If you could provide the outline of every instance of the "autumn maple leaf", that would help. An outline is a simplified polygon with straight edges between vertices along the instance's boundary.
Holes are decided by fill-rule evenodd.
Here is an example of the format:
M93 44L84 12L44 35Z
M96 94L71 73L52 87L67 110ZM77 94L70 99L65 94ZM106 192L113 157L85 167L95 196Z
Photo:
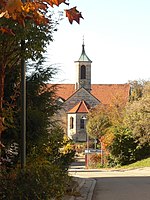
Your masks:
M70 4L65 2L67 1L65 0L45 0L45 2L47 2L52 8L53 6L54 5L58 6L62 3L64 3L68 5Z
M80 12L75 8L77 7L74 7L72 8L64 11L66 11L66 17L68 17L70 23L72 24L74 20L75 21L79 24L80 22L80 18L84 19L82 16L81 12Z
M42 24L47 24L48 22L48 18L47 20L46 14L42 14L48 12L48 6L49 4L52 8L54 5L58 6L62 3L69 5L69 3L65 2L68 0L26 0L23 4L22 0L0 0L0 18L4 17L9 19L9 18L14 20L16 21L23 26L25 26L25 21L26 19L30 20L30 19L34 21L38 25L44 23ZM83 18L81 14L76 8L77 7L73 7L73 8L66 10L65 9L67 18L68 17L69 21L72 25L73 21L76 21L79 25L80 21L80 18ZM9 33L9 31L1 28L0 31L4 33Z

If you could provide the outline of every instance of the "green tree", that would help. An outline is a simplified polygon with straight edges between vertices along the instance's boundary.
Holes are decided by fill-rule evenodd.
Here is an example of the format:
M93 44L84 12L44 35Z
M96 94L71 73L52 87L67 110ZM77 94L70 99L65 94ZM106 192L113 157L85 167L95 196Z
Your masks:
M27 144L33 146L42 138L41 135L46 135L48 126L52 123L51 116L57 111L58 107L55 101L54 95L54 87L47 88L47 82L51 80L57 72L56 68L52 67L53 66L48 67L44 67L44 66L41 60L36 64L32 64L32 72L27 77L27 140ZM10 70L7 77L9 82L5 82L8 83L6 89L6 94L5 98L10 105L10 115L8 115L8 110L6 113L5 121L8 125L2 137L5 144L8 144L15 140L17 142L19 142L21 128L20 127L20 91L15 91L17 94L13 96L13 85L17 84L15 79L18 75L18 71L15 77L15 68L11 76ZM14 98L14 102L12 101L12 97Z
M130 83L131 90L130 88L130 99L129 97L130 102L136 101L137 100L142 97L143 93L143 91L144 85L146 81L142 80L137 80L139 81L136 80L128 82Z
M101 104L94 109L90 111L90 112L88 115L87 131L91 137L98 138L99 138L109 132L110 134L111 132L111 130L109 130L112 126L116 126L122 123L124 114L125 103L123 99L118 95L116 95L113 99L110 105L103 105Z
M46 52L46 47L52 40L52 34L55 29L57 23L52 20L51 16L48 16L50 22L46 24L47 25L41 24L37 26L31 21L26 22L26 28L24 29L16 22L10 19L9 20L4 18L0 19L0 26L4 26L10 29L14 29L18 34L14 35L10 34L5 34L1 32L0 33L0 135L3 130L5 123L3 113L5 108L4 107L4 103L6 103L4 97L5 96L4 91L5 81L6 81L5 77L7 72L10 71L13 73L13 71L17 71L14 69L18 68L18 77L20 78L20 64L22 56L24 57L26 61L29 59L34 60L34 61L43 57L43 53ZM20 45L22 40L26 41L25 42L25 47L26 51L23 56L22 54L22 53Z
M38 64L32 65L35 71L27 77L27 119L27 148L28 152L27 157L27 165L24 171L20 171L16 166L12 171L9 167L9 173L5 173L5 168L3 168L1 177L3 181L2 192L5 198L3 199L25 199L50 199L55 198L61 199L67 189L70 179L68 175L67 170L70 164L73 160L75 152L72 148L67 149L63 150L70 142L69 140L64 140L64 133L62 128L57 126L57 122L53 121L53 114L57 111L58 107L55 100L54 95L54 88L47 88L47 81L51 81L56 72L56 69L49 67L45 69L40 61ZM16 126L9 128L5 130L5 137L8 136L7 133L11 133L16 131L18 134L20 127L19 122L20 112L18 108L15 118L17 122ZM6 138L6 142L10 139ZM20 104L17 105L19 109Z
M111 126L111 123L107 114L106 107L107 106L101 105L91 111L90 112L88 115L88 119L86 127L86 129L91 138L94 138L99 139L105 134L107 129Z
M43 64L39 63L33 65L33 70L35 67L35 70L31 75L27 77L27 140L29 145L30 143L30 146L34 146L38 144L39 142L42 143L45 137L47 140L48 130L49 128L54 126L54 121L53 123L52 117L57 111L59 107L55 99L55 90L54 92L55 87L51 87L51 88L47 87L47 83L52 80L57 71L56 69L51 66L49 67L44 68Z
M132 130L132 133L135 139L139 141L141 145L146 144L150 144L150 82L146 82L144 86L143 93L142 97L135 101L128 104L128 105L126 108L126 115L124 121L127 126Z
M137 151L137 143L134 139L132 135L132 134L131 130L124 126L117 126L119 127L114 127L113 131L114 135L114 137L113 141L109 147L110 153L110 165L114 164L115 165L125 165L134 162L137 158L136 159Z

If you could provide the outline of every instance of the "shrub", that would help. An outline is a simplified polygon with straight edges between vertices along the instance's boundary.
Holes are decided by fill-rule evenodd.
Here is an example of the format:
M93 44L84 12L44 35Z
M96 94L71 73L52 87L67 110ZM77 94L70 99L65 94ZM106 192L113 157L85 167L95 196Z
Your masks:
M116 128L113 142L110 148L110 154L111 152L110 159L112 163L119 165L117 164L122 165L129 164L135 161L135 155L136 143L134 139L130 133L131 132L127 129L123 128L119 127L121 128Z
M2 179L2 199L5 200L5 199L10 200L32 200L46 200L57 199L61 199L65 192L68 184L69 184L69 178L66 172L63 171L60 167L41 160L41 162L34 162L28 166L23 171L18 169L11 172L12 173L7 173L3 171L1 179Z

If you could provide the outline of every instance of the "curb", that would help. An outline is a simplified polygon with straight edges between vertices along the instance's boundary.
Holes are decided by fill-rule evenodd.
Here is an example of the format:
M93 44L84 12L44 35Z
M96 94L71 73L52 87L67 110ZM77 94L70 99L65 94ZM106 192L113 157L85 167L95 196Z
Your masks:
M94 187L95 189L96 180L94 179L85 179L87 178L81 179L79 177L80 184L79 182L79 186L75 189L78 191L79 191L83 192L81 194L84 196L78 196L80 197L73 196L69 197L69 199L67 200L91 200L93 195Z
M79 184L77 188L75 189L78 191L81 189L85 182L85 179L82 179ZM71 196L68 200L75 200L76 197L75 196Z
M95 179L91 179L93 180L92 185L88 194L87 200L91 200L92 198L94 189L96 184L96 180Z

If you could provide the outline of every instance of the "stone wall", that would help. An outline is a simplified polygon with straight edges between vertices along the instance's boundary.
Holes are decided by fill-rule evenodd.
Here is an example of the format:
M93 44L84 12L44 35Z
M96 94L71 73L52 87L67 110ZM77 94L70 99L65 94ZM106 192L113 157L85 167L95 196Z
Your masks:
M83 88L80 88L77 92L73 93L75 94L73 95L67 100L66 99L66 103L65 101L63 107L64 108L66 112L73 108L78 103L83 100L90 105L91 108L96 106L96 105L100 104L99 100L96 99L96 98Z

